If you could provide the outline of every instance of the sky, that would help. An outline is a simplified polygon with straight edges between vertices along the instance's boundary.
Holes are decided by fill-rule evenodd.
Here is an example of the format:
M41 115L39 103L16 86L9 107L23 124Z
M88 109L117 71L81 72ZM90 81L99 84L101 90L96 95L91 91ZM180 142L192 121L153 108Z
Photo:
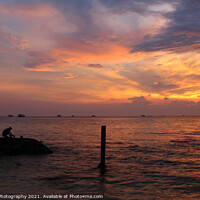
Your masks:
M0 0L0 115L16 114L21 113L28 115L85 115L132 116L144 114L149 115L200 115L200 4L199 0L60 0Z

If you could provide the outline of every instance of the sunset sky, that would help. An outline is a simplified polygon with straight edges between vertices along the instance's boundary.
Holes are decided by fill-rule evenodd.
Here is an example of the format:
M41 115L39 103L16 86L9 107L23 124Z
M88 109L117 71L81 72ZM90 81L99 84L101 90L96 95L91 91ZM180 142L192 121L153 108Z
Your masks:
M143 114L160 115L200 115L200 0L194 0L70 0L0 0L0 115L23 113L27 115L89 115L93 114L100 115L139 115Z

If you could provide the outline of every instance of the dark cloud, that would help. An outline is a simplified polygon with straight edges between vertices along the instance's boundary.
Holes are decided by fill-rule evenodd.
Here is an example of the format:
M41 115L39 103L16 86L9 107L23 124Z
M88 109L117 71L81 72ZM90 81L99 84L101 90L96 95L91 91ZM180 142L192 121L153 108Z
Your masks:
M190 101L178 100L170 101L168 98L168 104L166 104L166 99L165 101L164 99L165 103L160 105L151 104L151 102L148 102L145 97L136 97L134 98L130 98L130 100L134 100L130 103L123 104L123 109L121 110L125 111L123 112L129 115L138 115L140 116L141 114L152 115L199 115L200 103L200 102L195 103L194 101Z
M199 107L198 103L192 102L194 101L188 101L176 100L172 102L166 106L165 106L162 108L165 113L169 115L195 115L199 112L197 110Z
M131 72L121 71L120 73L127 78L133 81L137 82L137 84L138 85L134 86L141 90L146 92L161 93L170 90L178 89L180 84L174 83L171 81L169 82L168 78L163 76L162 78L155 70L148 70L146 71L141 71Z
M29 58L25 64L24 67L26 68L33 69L37 69L39 65L40 66L44 64L49 64L50 66L55 63L57 59L53 58L47 54L41 52L37 52L38 51L34 52L29 52L28 55L29 53Z
M190 80L192 80L199 81L200 79L200 75L198 74L189 74L191 75L187 75L186 78Z
M163 1L161 0L142 0L138 1L128 0L101 0L100 2L106 6L110 9L110 11L116 14L123 14L129 12L134 12L142 15L149 14L150 12L149 6L163 4Z
M163 15L170 21L168 24L168 26L162 29L159 34L153 35L147 35L142 42L135 46L133 48L132 52L145 51L143 52L164 51L182 52L193 51L200 51L200 12L199 13L200 6L200 1L194 0L180 0L175 2L177 2L176 9L172 12Z
M158 92L159 90L161 92L167 90L173 89L178 87L178 85L177 84L173 84L165 82L160 81L158 82L157 82L150 86L154 89L152 90L154 90Z
M98 6L101 5L105 6L108 9L107 12L115 14L119 16L124 13L129 12L133 12L143 16L151 14L154 12L159 13L151 10L151 6L163 5L163 0L143 0L139 1L127 0L95 0L97 1L89 0L74 0L76 1L68 0L29 0L30 1L22 0L12 0L1 2L2 6L6 8L11 10L11 16L16 10L14 9L20 10L19 14L31 11L31 9L35 9L41 5L48 4L57 9L62 15L62 26L67 28L67 22L69 22L74 25L75 31L68 33L64 31L57 31L51 27L48 27L49 22L41 24L44 29L52 29L48 33L51 39L60 46L70 46L69 41L75 41L83 45L84 50L85 48L90 46L94 46L98 43L111 42L118 42L126 46L130 46L130 42L125 41L126 36L120 34L114 37L110 37L107 35L114 35L111 25L102 22L101 17L97 20L94 16ZM143 50L143 42L137 48L136 46L136 51ZM129 36L132 41L134 40L134 36ZM37 14L34 18L37 22L38 19ZM145 40L144 42L144 46L148 46ZM132 26L132 32L136 31ZM166 3L173 3L173 1L169 1ZM127 34L131 35L129 31ZM147 41L147 43L151 42L153 39L151 41ZM67 21L65 24L63 21ZM131 34L135 35L135 32ZM134 19L133 19L133 25L134 23ZM152 43L155 44L155 42Z
M4 52L12 50L23 50L22 45L23 47L23 42L21 38L17 36L12 33L11 33L7 30L1 27L0 30L0 51Z
M100 64L89 64L86 66L93 68L104 68L104 66Z
M129 98L130 101L131 99L131 103L126 103L122 105L122 108L121 113L126 113L126 114L134 116L134 115L149 114L150 114L151 104L151 102L147 101L145 97L143 96L139 96L141 97L137 97Z
M170 106L178 108L182 107L186 107L194 105L195 105L197 104L193 101L186 101L177 100L173 101L171 104L170 102Z
M199 91L200 90L200 86L194 86L192 87L186 87L178 89L170 90L170 92L168 93L175 94L183 94L188 92L192 92Z
M139 105L137 104L148 105L152 102L147 101L145 97L143 96L139 96L141 97L135 97L127 99L132 101L132 104Z
M74 1L70 0L39 0L12 0L8 1L4 1L0 3L3 9L4 8L9 10L13 12L10 14L14 14L16 11L21 11L17 14L27 13L33 10L38 8L42 5L49 5L56 9L62 14L63 18L62 20L70 21L73 24L77 26L77 28L81 31L78 31L72 35L71 36L71 37L78 38L78 36L85 36L88 34L89 37L95 30L94 27L96 26L95 25L91 16L92 5L92 1L90 0L78 0ZM34 16L37 21L37 14ZM48 9L43 12L48 12ZM44 24L45 27L49 24ZM52 30L53 33L56 30ZM63 38L64 36L66 34L63 34Z
M28 0L30 1L22 0L11 0L7 1L3 0L0 4L2 7L11 8L15 11L14 9L18 9L28 11L42 4L46 3L51 5L60 11L66 21L69 21L76 26L77 30L70 35L64 32L56 34L57 35L52 38L55 39L59 37L62 41L73 37L77 41L86 42L90 41L89 44L92 44L91 41L98 41L105 40L105 37L101 37L101 35L105 35L110 31L109 27L94 20L95 4L103 5L108 8L108 12L118 15L128 12L134 12L142 16L154 13L159 13L158 17L162 15L169 20L168 26L162 29L158 35L146 35L141 43L133 47L132 52L143 51L147 52L158 51L174 51L179 52L191 50L198 51L200 47L200 11L199 13L200 3L198 0L178 0L163 2L163 0L142 0L138 1L130 0L98 0L94 1L90 0L78 0L74 1L70 0ZM152 10L152 6L157 6L165 4L171 4L175 9L174 11L169 13ZM122 40L123 39L119 37L112 39L114 43ZM111 41L111 39L107 37L106 41ZM52 29L52 34L53 36L55 33Z
M91 0L78 0L74 1L68 0L58 0L60 1L54 0L46 0L47 3L51 3L52 4L62 12L65 17L70 18L70 21L76 23L83 32L84 35L84 31L90 32L92 29L91 27L94 25L91 17L90 12L92 9ZM87 27L87 29L84 28Z
M65 13L68 13L65 11L73 12L77 12L75 13L79 16L84 16L83 20L84 18L89 16L89 11L93 11L93 6L95 3L99 3L103 5L109 9L117 14L128 12L135 12L144 14L145 12L149 10L149 6L163 4L163 0L142 0L138 1L134 0L95 0L96 1L90 0L74 0L76 1L68 0L28 0L30 1L24 0L1 0L0 5L13 5L18 6L22 8L26 8L32 6L42 3L49 3L53 5ZM168 2L172 3L175 1L170 0Z

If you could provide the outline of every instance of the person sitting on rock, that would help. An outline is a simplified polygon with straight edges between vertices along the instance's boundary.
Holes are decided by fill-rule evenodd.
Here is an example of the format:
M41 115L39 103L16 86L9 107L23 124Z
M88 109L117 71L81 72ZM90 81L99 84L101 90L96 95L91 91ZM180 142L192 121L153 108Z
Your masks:
M11 137L9 138L15 137L11 132L12 128L13 127L10 127L2 131L2 134L3 138L8 138Z

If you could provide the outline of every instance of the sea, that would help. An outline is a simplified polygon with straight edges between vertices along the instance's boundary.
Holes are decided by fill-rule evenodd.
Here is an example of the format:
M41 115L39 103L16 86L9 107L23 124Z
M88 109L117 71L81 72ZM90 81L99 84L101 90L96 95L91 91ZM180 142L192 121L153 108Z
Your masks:
M26 117L22 118L14 117L0 117L0 129L2 130L10 126L13 128L12 132L16 137L33 138L41 141L53 151L53 154L43 155L34 155L0 156L0 199L26 199L45 199L95 199L118 200L169 200L173 199L180 200L195 200L200 199L200 117L97 117L78 117ZM100 162L101 134L101 126L106 126L106 169L97 168Z

